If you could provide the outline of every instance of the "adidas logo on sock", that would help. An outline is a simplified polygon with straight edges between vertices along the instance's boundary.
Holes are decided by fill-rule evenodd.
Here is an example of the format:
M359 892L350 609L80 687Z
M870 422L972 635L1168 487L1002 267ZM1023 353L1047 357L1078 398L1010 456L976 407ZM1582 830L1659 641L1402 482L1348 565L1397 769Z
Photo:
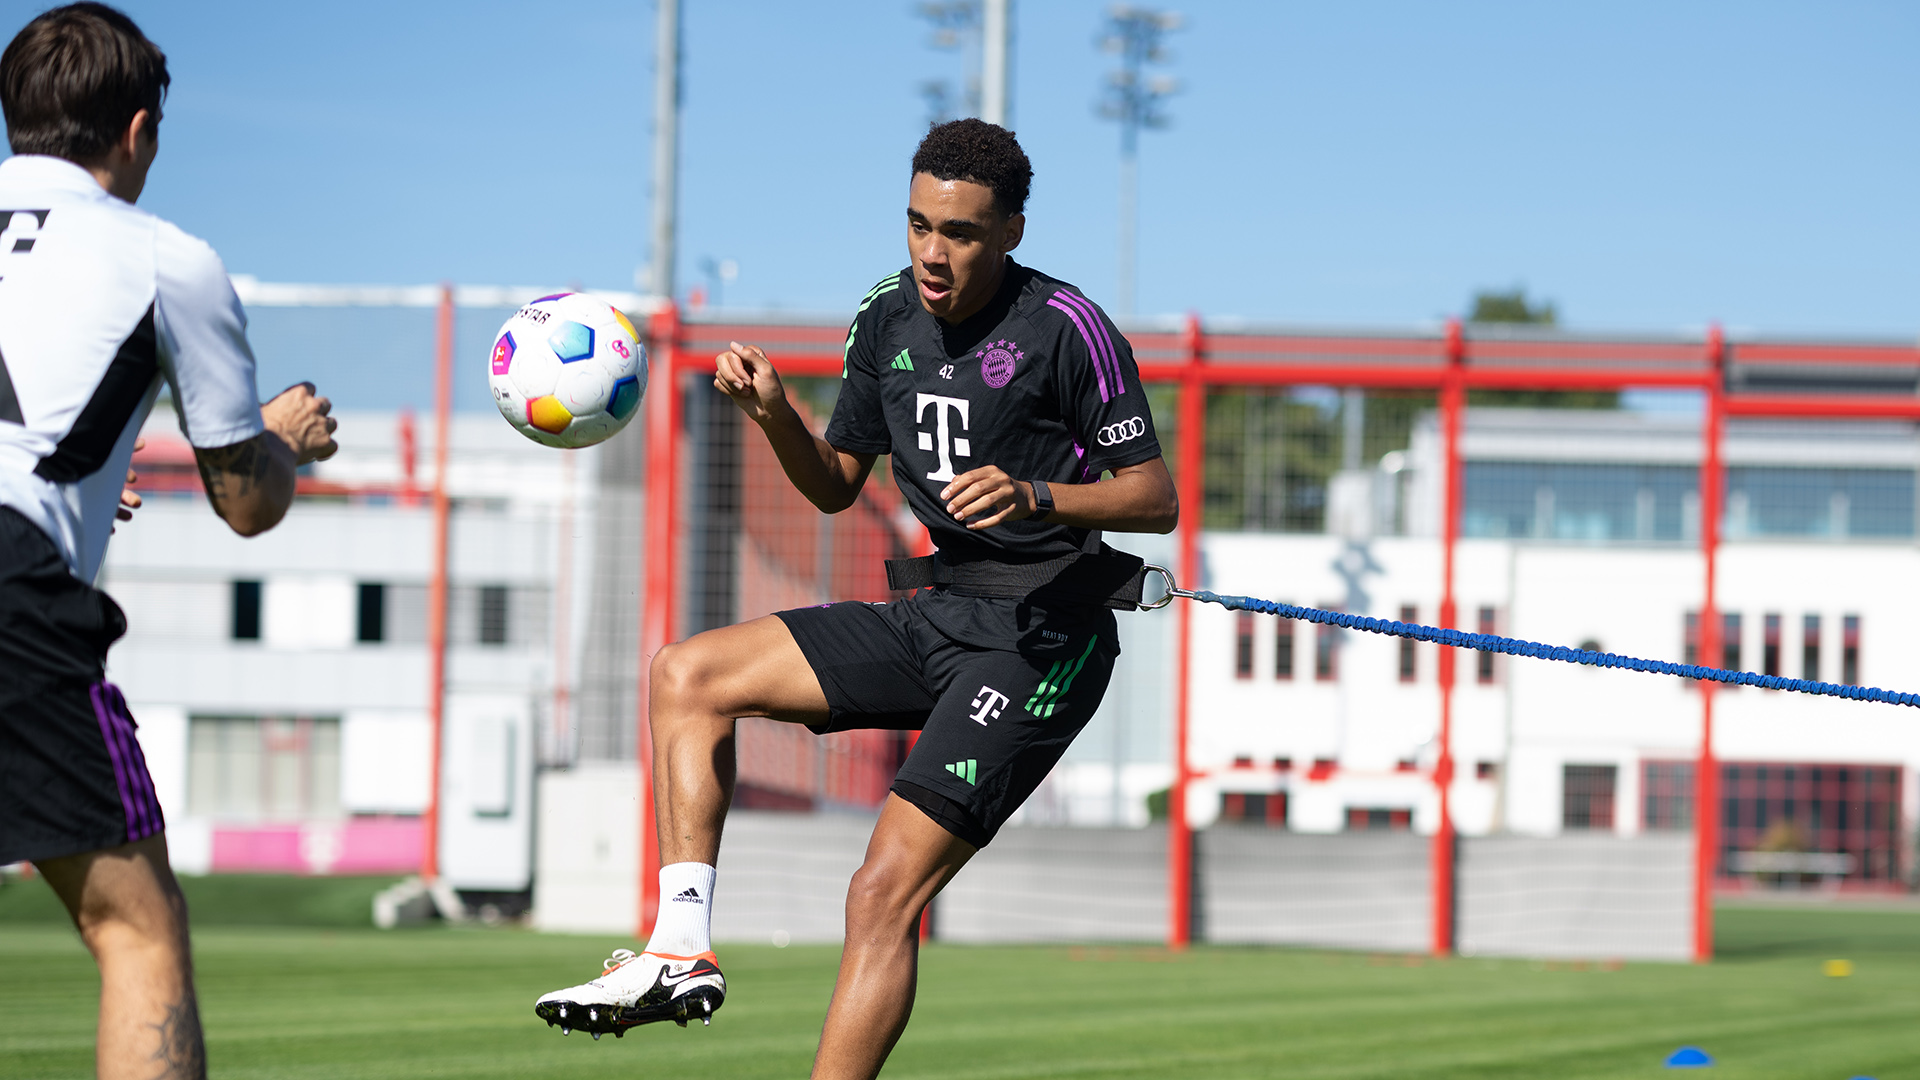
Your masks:
M977 759L967 759L967 760L946 765L945 770L972 785L976 785Z
M695 888L690 887L681 893L671 898L674 902L686 902L701 903L702 899Z

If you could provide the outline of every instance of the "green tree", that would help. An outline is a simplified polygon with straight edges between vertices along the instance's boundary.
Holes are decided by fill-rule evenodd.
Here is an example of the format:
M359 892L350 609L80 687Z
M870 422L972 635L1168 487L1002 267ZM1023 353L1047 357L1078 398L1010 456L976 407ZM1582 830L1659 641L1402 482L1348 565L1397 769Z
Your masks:
M1557 306L1550 300L1531 300L1522 285L1509 290L1480 290L1474 296L1466 321L1471 324L1517 324L1552 328L1558 326ZM1560 392L1517 390L1477 390L1470 393L1469 401L1471 405L1525 408L1616 409L1619 404L1617 391Z
M1551 300L1545 300L1535 303L1529 300L1523 287L1518 286L1509 291L1481 290L1475 294L1467 321L1474 323L1500 323L1557 326L1557 308Z

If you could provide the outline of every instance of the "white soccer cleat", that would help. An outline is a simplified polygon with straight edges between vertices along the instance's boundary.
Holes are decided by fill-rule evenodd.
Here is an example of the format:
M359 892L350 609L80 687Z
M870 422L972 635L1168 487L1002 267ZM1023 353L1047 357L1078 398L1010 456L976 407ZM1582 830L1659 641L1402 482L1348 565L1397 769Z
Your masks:
M692 1018L707 1022L724 1001L725 983L713 952L684 957L617 949L603 964L603 975L587 983L546 994L536 1001L535 1015L566 1032L576 1028L597 1035L608 1032L621 1036L627 1028L670 1018L683 1026Z

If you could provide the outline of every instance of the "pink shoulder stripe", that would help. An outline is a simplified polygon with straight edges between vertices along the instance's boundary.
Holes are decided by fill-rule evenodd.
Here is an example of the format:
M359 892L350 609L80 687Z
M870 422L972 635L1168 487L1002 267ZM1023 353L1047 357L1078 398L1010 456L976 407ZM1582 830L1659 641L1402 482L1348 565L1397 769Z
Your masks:
M1104 346L1104 359L1108 373L1116 386L1115 397L1126 392L1125 383L1115 347L1104 321L1093 304L1083 296L1061 289L1055 294L1080 310L1086 317L1090 326L1097 335Z
M1046 303L1067 314L1079 331L1087 345L1094 364L1098 386L1103 403L1109 401L1111 397L1100 348L1094 337L1088 330L1079 311L1069 304L1061 302L1061 294L1057 293Z

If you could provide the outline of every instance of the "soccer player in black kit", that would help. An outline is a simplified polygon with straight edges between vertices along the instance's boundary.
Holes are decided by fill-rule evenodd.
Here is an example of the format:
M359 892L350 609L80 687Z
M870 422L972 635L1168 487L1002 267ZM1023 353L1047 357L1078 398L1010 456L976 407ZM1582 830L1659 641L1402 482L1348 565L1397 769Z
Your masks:
M972 118L934 127L914 154L907 220L911 267L882 279L862 300L846 341L841 391L824 439L813 437L790 406L773 363L758 347L736 344L717 357L714 384L761 427L795 487L828 514L851 506L877 455L891 454L895 480L934 540L947 582L885 605L851 602L795 610L704 633L664 649L653 659L650 706L662 895L660 919L645 952L617 951L598 980L544 996L535 1009L545 1020L598 1033L659 1019L704 1019L723 1001L725 985L707 935L717 853L734 780L734 720L749 715L805 724L818 733L857 728L919 729L923 734L898 773L848 897L845 951L813 1070L814 1078L873 1078L906 1026L915 993L918 921L926 904L1034 791L1096 710L1119 654L1115 617L1100 591L1074 587L1074 564L1114 560L1100 543L1101 531L1171 532L1179 509L1129 345L1103 313L1072 286L1016 263L1032 167L1011 132Z

